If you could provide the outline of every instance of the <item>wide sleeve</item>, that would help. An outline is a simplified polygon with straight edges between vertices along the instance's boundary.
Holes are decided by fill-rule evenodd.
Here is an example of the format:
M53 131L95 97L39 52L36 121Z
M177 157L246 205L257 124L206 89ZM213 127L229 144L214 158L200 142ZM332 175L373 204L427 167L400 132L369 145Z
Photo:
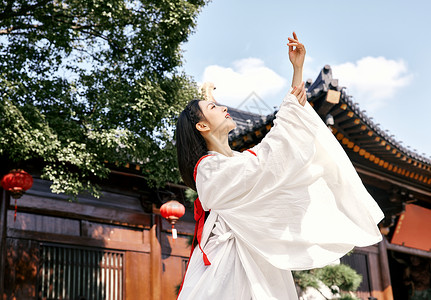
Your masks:
M272 128L259 144L250 149L257 154L257 158L263 167L272 168L279 166L283 166L290 165L289 171L298 171L314 156L316 148L314 142L317 136L316 132L319 126L320 118L316 119L308 110L308 105L314 111L307 102L305 107L301 106L294 95L288 93L283 100L274 120Z
M297 176L310 162L316 151L314 141L316 137L315 133L319 124L312 118L298 102L297 98L289 93L284 99L276 116L272 129L259 144L251 149L257 155L253 155L248 151L230 158L221 154L206 158L198 165L197 171L196 184L199 196L206 195L201 201L204 209L223 209L239 205L247 195L248 200L257 196L262 188L272 189L275 183L288 181L288 185L295 185L294 180ZM221 186L227 187L221 190ZM212 193L217 190L217 194Z
M273 127L260 144L252 149L258 156L246 152L232 157L217 155L205 158L197 168L196 184L201 203L204 209L214 211L228 224L237 240L240 250L263 258L278 268L287 269L305 269L323 266L336 260L356 246L366 246L380 242L381 236L377 224L383 217L381 210L365 188L346 154L338 142L308 103L303 108L294 96L289 94L285 98L276 116Z

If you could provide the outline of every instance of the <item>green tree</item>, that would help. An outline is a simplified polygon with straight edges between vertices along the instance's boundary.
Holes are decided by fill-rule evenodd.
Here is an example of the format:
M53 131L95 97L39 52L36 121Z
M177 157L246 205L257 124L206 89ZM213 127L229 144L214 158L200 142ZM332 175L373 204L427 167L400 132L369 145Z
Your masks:
M340 292L340 299L350 300L359 299L351 293L357 290L362 280L362 276L349 266L344 264L340 264L336 265L329 265L322 268L304 271L294 271L293 276L296 284L304 291L309 287L319 290L319 283L322 283L328 287L334 295Z
M181 71L182 59L181 44L185 42L195 26L198 12L206 4L205 0L174 1L160 0L10 0L0 2L0 155L2 159L18 163L33 160L42 161L42 177L53 181L52 191L74 195L86 189L97 195L94 179L106 177L109 171L106 166L106 162L141 164L144 173L150 184L161 186L167 181L178 181L172 136L172 130L177 114L187 101L196 96L197 90L193 80Z
M323 283L329 287L337 286L341 291L356 291L362 281L362 276L349 266L344 264L340 264L336 265L330 265L320 269L316 269L316 275Z

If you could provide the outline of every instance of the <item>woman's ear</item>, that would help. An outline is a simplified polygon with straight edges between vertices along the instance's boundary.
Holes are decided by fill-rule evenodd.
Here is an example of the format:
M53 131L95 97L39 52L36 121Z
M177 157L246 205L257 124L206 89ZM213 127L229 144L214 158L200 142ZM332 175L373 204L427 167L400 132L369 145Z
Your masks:
M196 125L196 129L201 132L205 132L210 130L209 125L204 122L198 122Z

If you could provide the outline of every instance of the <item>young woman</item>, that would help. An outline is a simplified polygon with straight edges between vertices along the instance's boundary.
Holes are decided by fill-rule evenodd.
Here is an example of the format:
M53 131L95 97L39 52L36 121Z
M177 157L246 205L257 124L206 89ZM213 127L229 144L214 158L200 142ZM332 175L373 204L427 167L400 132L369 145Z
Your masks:
M337 260L356 246L365 246L377 243L382 239L376 224L384 217L375 201L367 192L345 152L307 101L302 76L305 49L294 32L293 38L289 38L289 57L294 69L291 92L285 97L276 116L273 128L257 146L241 153L232 150L228 143L228 133L236 127L226 108L209 101L192 100L179 117L176 134L179 167L184 182L198 192L199 198L195 201L196 237L198 242L192 253L178 299L239 300L298 299L290 270L308 269L322 267Z

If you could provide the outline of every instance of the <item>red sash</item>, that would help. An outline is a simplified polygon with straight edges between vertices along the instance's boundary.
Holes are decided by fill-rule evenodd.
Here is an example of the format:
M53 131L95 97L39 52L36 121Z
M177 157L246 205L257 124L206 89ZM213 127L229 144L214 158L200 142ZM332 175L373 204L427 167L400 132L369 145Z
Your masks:
M198 197L194 202L194 218L196 222L194 235L190 257L194 249L195 238L196 239L197 239L198 244L201 251L202 251L204 264L207 266L207 265L211 265L210 261L208 260L207 256L201 247L201 240L205 219L205 212L202 207L202 206L200 201Z
M181 292L185 277L191 257L195 247L194 246L196 238L200 249L202 251L204 263L206 266L211 264L202 248L200 243L203 229L205 221L205 212L202 207L199 197L194 201L194 218L196 222L193 240L191 247L191 251L189 257L189 259L179 291L177 298L177 300ZM206 157L211 156L214 154L209 154L201 157L196 164L194 169L194 173L193 175L196 183L197 169L199 163Z
M206 266L211 264L202 248L200 243L205 220L205 212L202 207L199 197L194 201L194 218L196 222L194 236L192 246L191 248L190 259L193 252L195 239L197 239L199 247L203 254L203 259ZM197 168L199 164L204 158L209 156L213 156L213 154L209 154L201 157L196 164L194 170L194 174L193 174L195 182L196 182L197 170Z

